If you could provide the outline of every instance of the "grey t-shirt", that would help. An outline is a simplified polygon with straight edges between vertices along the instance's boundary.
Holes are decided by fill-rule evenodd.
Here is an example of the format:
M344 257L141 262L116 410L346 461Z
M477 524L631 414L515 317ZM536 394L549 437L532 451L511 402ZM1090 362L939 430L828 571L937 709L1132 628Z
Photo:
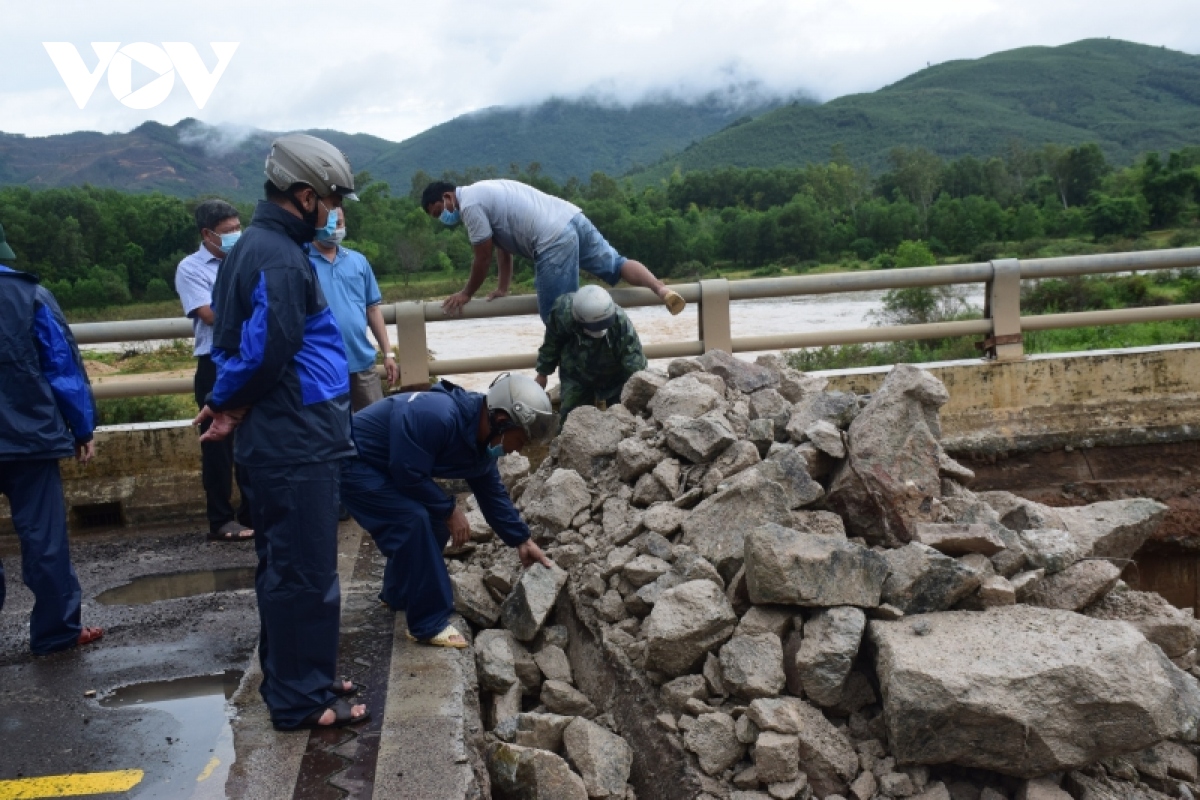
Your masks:
M581 212L578 207L564 200L551 196L520 182L508 180L486 180L456 189L458 206L472 246L491 238L496 245L513 254L533 259L563 231L572 218Z

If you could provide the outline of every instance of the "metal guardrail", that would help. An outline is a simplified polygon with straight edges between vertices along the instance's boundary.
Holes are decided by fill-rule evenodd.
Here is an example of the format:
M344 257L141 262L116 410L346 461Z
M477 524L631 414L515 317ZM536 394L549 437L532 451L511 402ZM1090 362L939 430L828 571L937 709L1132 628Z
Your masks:
M714 349L739 352L982 335L987 356L1003 362L1023 358L1022 332L1151 321L1200 318L1200 304L1028 316L1020 316L1020 280L1125 272L1200 267L1200 247L1092 256L1077 256L1025 260L1009 259L959 265L739 280L706 280L671 287L700 309L697 339L648 345L644 349L650 359L695 356ZM984 319L940 323L742 337L732 337L729 310L732 301L850 292L968 284L985 283ZM428 323L537 314L537 300L533 295L467 303L460 317L448 317L437 302L403 302L383 307L384 322L396 326L396 341L405 343L399 350L400 385L411 386L428 383L430 376L533 368L537 353L452 359L428 359L426 328ZM74 335L80 344L192 338L191 321L179 319L73 324ZM191 393L192 378L174 379L126 379L97 382L94 392L98 398ZM660 300L647 289L624 288L611 290L614 300L625 308L658 305Z

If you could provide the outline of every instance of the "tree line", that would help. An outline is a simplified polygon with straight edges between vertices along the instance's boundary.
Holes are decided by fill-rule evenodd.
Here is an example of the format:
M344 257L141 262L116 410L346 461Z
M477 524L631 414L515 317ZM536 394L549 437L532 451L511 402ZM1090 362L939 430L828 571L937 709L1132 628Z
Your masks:
M828 162L799 168L753 169L728 168L674 175L662 185L643 187L597 172L587 181L554 182L534 164L500 173L493 168L440 176L464 184L492 176L518 179L578 204L617 249L646 263L662 277L689 277L717 269L805 269L817 264L851 260L885 268L897 267L897 251L904 242L923 241L935 257L986 260L1012 244L1044 242L1047 238L1090 237L1100 242L1135 238L1152 229L1195 226L1200 205L1200 146L1166 154L1149 153L1129 167L1112 166L1096 144L1028 149L1015 143L986 160L969 156L947 161L922 148L894 148L887 171L875 176L850 162L836 147ZM200 242L191 214L198 202L157 194L133 194L86 186L36 191L23 187L0 188L0 220L18 257L17 267L37 273L67 308L83 308L172 299L175 265ZM471 249L461 228L449 229L425 215L415 198L432 176L418 172L406 194L363 173L358 176L360 202L347 204L348 245L364 252L380 277L406 279L418 273L463 271L470 265ZM518 262L517 280L530 278L531 265ZM253 206L238 206L248 224Z

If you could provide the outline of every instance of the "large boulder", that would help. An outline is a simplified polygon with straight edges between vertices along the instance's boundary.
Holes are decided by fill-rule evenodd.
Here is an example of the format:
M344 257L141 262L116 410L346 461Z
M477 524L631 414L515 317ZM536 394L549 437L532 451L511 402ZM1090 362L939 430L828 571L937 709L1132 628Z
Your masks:
M1200 719L1200 683L1171 664L1164 654L1130 626L1120 622L1097 620L1070 612L1017 605L980 612L945 612L892 621L872 621L867 629L876 649L876 670L882 691L888 737L898 764L958 764L1025 778L1080 767L1113 755L1135 752L1167 738L1194 739Z
M718 412L709 412L697 418L676 416L668 419L665 427L667 445L676 454L693 463L704 463L710 461L719 455L732 444L737 441L737 437L725 416Z
M989 526L981 523L969 524L943 523L918 523L915 527L914 541L927 545L943 553L955 556L975 553L991 556L1005 549L1006 545L998 533Z
M616 461L619 479L629 484L635 481L642 475L651 471L663 460L669 456L663 448L657 447L642 439L631 437L622 440L618 445L616 451Z
M749 394L778 383L779 377L778 373L766 367L739 359L724 351L711 349L698 359L700 365L707 371L722 378L728 387Z
M745 752L745 745L737 738L735 720L726 713L706 713L700 715L690 729L686 731L683 738L685 747L696 755L701 769L710 775L718 775L738 762Z
M612 463L618 447L627 432L614 422L611 416L592 405L583 405L574 410L567 418L558 437L558 465L562 468L574 471L586 478L594 478Z
M669 381L656 392L647 406L655 421L661 425L666 423L672 416L699 417L723 405L723 398L714 390L692 375L686 375Z
M667 382L667 376L657 370L643 370L633 374L626 382L622 389L620 401L623 406L635 414L643 413L654 396Z
M555 534L570 527L572 521L579 512L590 506L591 496L585 480L574 470L556 469L544 483L540 483L522 495L521 502L527 521L531 524L544 526L548 531Z
M1085 609L1084 613L1093 618L1123 620L1135 627L1150 641L1159 646L1169 658L1179 658L1197 646L1196 631L1192 615L1174 607L1157 593L1126 590L1112 592L1096 603Z
M774 388L765 388L751 394L749 400L749 416L751 420L766 420L771 422L771 440L782 440L786 438L786 429L792 413L792 404Z
M835 474L829 492L829 504L843 516L851 535L862 536L869 542L894 546L910 541L918 522L936 521L933 500L941 497L940 460L944 453L940 444L938 410L950 398L943 384L929 372L910 365L898 365L893 368L877 393L850 425L848 433L848 457Z
M804 441L807 437L805 432L817 422L826 421L838 428L846 428L859 412L858 397L852 393L832 391L830 392L818 392L810 394L794 404L790 418L786 426L786 432L796 442Z
M883 588L882 601L898 608L908 614L914 614L946 610L979 588L982 574L963 563L921 543L913 542L884 554L889 572Z
M745 536L745 569L750 600L756 604L772 603L815 607L846 606L878 607L888 569L887 562L883 556L863 546L840 537L798 531L775 524L765 524L753 530Z
M501 740L525 747L532 747L558 753L562 748L564 730L576 718L548 713L520 713L507 719L492 732Z
M584 718L577 718L566 727L563 736L563 742L568 759L581 774L589 798L624 798L633 758L633 750L623 738Z
M1056 509L1067 530L1080 546L1083 555L1128 560L1158 528L1169 509L1166 505L1145 497L1094 503L1086 506Z
M841 699L844 685L859 649L866 624L866 616L860 608L844 606L819 610L804 626L802 642L794 658L794 666L805 695L813 702L823 707L833 706Z
M498 743L489 752L488 765L493 791L501 800L589 800L583 779L571 770L564 759L548 751L505 743Z
M568 573L554 564L550 568L535 564L524 572L514 588L501 606L501 615L504 625L519 640L529 642L535 638L567 580Z
M820 710L796 698L789 697L754 699L745 715L761 730L798 736L800 762L815 795L822 798L835 794L844 795L849 783L859 771L860 762L854 747L846 735L827 720Z
M699 666L708 652L724 643L732 635L738 619L724 592L713 582L706 580L694 580L662 592L643 626L646 642L646 669L654 670L673 676L685 674Z
M786 494L788 507L793 509L810 505L821 499L825 493L824 488L810 476L808 460L795 448L790 448L772 456L755 466L754 470L770 481L782 487Z
M1037 606L1076 611L1092 604L1108 593L1116 585L1122 570L1108 561L1088 559L1076 563L1064 570L1045 577L1034 585L1024 602Z
M455 610L472 624L479 628L488 628L495 625L500 616L500 607L493 599L484 582L484 577L482 573L470 571L458 573L450 577L454 598Z
M777 695L784 687L785 679L783 668L783 651L780 638L771 632L745 635L736 635L723 645L719 654L719 659L723 685L736 697L749 700Z
M716 567L724 580L728 582L742 566L744 555L744 538L747 532L764 523L787 519L790 499L782 486L768 478L755 468L740 473L728 488L709 497L700 503L683 523L682 543L689 545Z

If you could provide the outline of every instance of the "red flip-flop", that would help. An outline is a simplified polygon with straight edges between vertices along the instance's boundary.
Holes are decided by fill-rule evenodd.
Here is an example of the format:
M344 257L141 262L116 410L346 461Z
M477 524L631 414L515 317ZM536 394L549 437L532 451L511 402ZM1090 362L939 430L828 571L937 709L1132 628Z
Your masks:
M83 646L97 641L103 638L104 632L102 628L94 627L83 627L77 641L77 646Z

